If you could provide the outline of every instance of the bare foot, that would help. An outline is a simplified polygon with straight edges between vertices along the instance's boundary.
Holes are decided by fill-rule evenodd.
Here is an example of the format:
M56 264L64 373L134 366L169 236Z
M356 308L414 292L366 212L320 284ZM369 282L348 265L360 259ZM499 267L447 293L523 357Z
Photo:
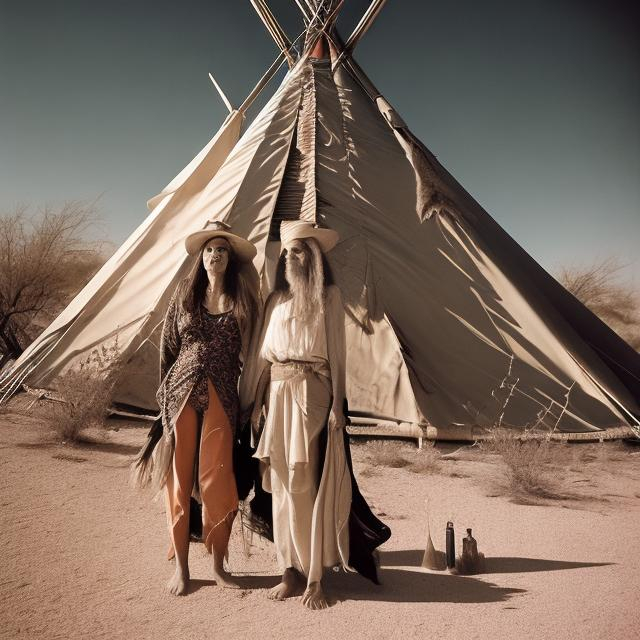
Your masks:
M302 591L304 582L300 573L292 568L287 568L284 572L280 583L268 591L267 598L274 600L282 600L299 595Z
M221 587L238 589L241 588L239 584L234 581L230 573L229 573L222 568L218 568L214 567L213 573L213 577L217 585Z
M303 595L302 600L303 605L310 609L315 610L325 609L328 608L328 603L325 596L320 582L312 582L306 589Z
M171 579L168 581L167 586L168 591L174 595L185 595L188 589L190 578L188 570L183 572L178 566L176 569Z

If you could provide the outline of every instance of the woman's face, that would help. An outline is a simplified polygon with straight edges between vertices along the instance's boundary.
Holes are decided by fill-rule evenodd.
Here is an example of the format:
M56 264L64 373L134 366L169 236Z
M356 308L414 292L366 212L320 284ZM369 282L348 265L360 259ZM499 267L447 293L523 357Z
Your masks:
M288 264L297 266L303 269L306 265L308 260L308 254L307 249L303 240L297 239L285 246L286 252L286 259Z
M229 243L225 238L214 238L208 241L203 248L202 259L203 266L208 275L221 274L225 272L229 262L231 249Z

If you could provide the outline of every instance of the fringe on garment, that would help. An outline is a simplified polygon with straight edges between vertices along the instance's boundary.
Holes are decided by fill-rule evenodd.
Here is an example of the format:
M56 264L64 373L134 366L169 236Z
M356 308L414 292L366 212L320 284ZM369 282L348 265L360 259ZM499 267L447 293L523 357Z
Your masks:
M158 419L153 424L148 433L146 441L130 467L130 479L132 486L141 489L151 486L154 490L158 491L163 487L166 480L166 476L172 462L174 447L173 433L168 437L163 437L163 429L162 420Z

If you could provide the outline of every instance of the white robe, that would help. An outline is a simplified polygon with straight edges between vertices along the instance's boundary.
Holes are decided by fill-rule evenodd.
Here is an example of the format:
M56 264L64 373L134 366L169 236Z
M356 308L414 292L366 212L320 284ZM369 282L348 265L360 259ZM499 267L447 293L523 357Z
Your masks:
M292 566L306 576L309 583L321 580L324 567L339 565L348 567L349 547L348 522L351 504L351 477L347 467L342 433L329 431L323 469L319 477L319 436L326 427L328 415L335 395L341 408L344 395L345 358L344 313L339 289L331 285L327 290L324 316L314 326L293 324L291 333L285 327L290 314L291 301L270 300L260 338L259 353L263 363L273 363L267 418L255 456L264 463L263 488L272 493L274 540L281 570ZM279 364L292 361L309 364L304 367L282 369Z

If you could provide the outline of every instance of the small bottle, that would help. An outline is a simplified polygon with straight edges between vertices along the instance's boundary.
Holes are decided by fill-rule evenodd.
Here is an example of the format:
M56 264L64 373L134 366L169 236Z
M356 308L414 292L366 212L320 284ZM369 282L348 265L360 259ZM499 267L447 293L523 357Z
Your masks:
M472 528L467 528L467 536L463 540L463 549L462 556L465 562L470 563L477 563L478 559L477 541L472 537Z
M446 560L447 568L450 569L455 568L455 544L454 529L452 521L448 521L446 527Z

